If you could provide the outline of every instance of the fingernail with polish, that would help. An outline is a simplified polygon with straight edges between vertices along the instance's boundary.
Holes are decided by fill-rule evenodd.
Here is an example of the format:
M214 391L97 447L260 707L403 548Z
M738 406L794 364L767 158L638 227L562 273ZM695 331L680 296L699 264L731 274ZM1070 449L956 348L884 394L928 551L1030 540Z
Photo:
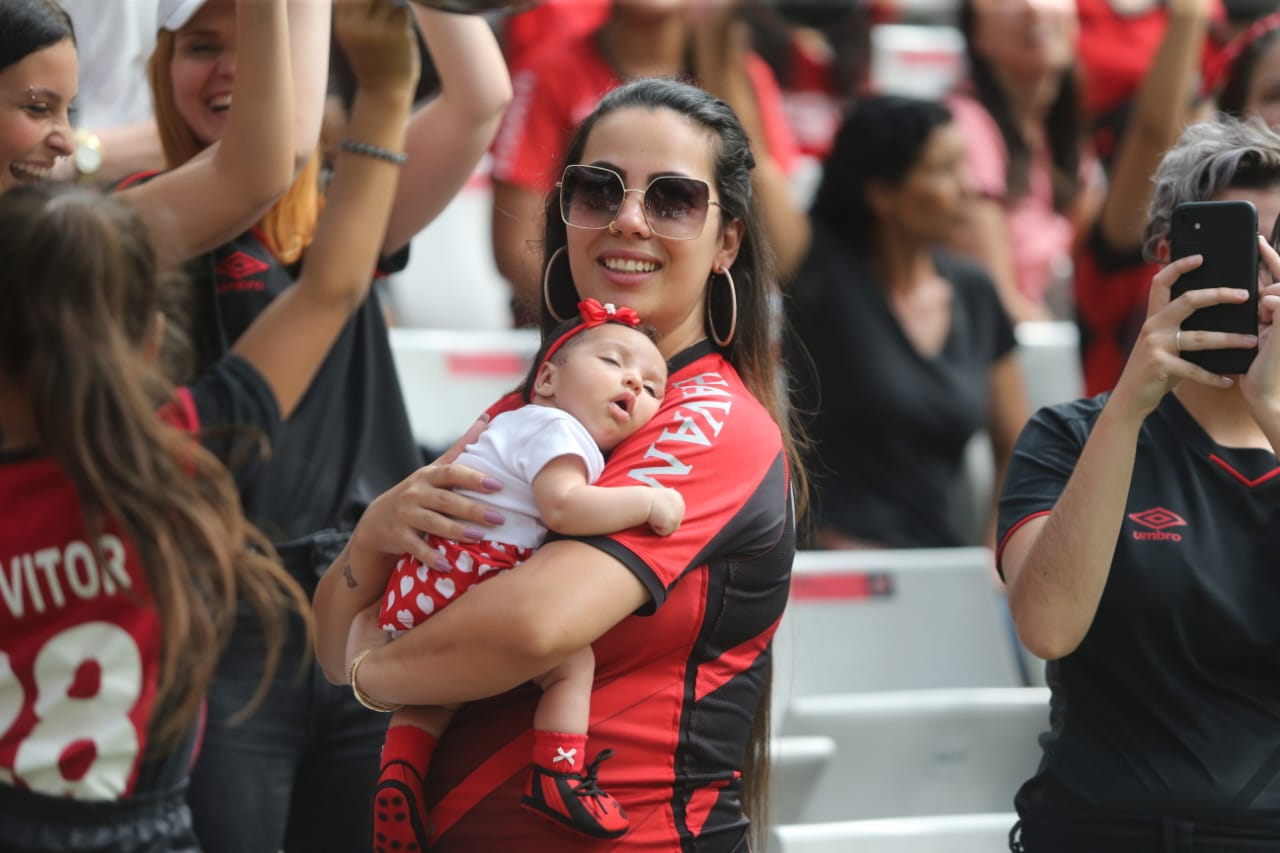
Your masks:
M497 511L493 510L486 510L483 515L484 520L489 523L496 525L502 524L506 521L504 515Z
M468 527L463 529L463 538L467 540L478 541L484 538L483 532L476 530L478 529Z
M437 571L444 573L448 573L452 571L453 567L448 561L443 558L439 558L432 563L432 568Z
M492 477L486 477L482 479L481 484L483 488L489 491L500 491L503 487L502 482Z

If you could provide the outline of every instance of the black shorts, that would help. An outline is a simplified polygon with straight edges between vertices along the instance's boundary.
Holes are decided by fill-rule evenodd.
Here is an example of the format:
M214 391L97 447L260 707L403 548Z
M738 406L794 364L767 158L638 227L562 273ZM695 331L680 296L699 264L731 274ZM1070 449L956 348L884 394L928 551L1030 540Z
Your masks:
M116 801L87 801L45 796L0 783L0 849L14 853L199 853L200 848L193 831L191 816L185 800L186 781L163 793L147 794Z

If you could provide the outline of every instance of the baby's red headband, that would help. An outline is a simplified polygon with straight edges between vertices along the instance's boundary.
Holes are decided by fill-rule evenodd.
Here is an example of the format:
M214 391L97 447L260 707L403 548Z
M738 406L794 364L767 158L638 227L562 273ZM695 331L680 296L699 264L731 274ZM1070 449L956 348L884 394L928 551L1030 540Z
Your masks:
M547 363L556 352L567 341L584 330L597 327L611 322L636 327L640 325L640 318L636 311L628 307L617 307L611 303L602 303L592 298L588 298L579 302L578 306L581 322L568 330L549 346L541 363Z

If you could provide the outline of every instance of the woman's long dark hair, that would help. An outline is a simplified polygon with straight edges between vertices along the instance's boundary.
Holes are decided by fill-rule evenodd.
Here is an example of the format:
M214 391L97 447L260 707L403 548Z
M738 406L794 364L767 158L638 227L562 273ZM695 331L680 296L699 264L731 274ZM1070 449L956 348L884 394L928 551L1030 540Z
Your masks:
M868 197L869 184L878 183L893 187L900 186L918 163L934 130L952 122L952 114L942 102L895 96L871 96L859 100L845 117L835 137L832 148L824 162L821 180L811 207L811 214L841 240L848 240L861 250L870 250L876 221Z
M738 322L732 342L720 350L779 427L789 464L794 494L807 494L804 472L798 458L795 433L782 399L773 308L779 293L772 252L764 238L751 193L751 173L756 164L747 135L732 109L723 101L694 86L669 79L642 78L609 92L577 129L566 150L563 165L579 163L592 130L602 118L620 109L670 110L704 128L712 141L713 179L726 224L737 218L745 231L732 271L737 297ZM757 835L764 829L767 812L771 685L771 675L766 678L744 766L743 805ZM548 289L557 314L565 318L574 315L579 298L566 263L553 264ZM560 216L558 191L547 197L545 216L544 269L555 252L567 245L567 228ZM726 285L709 281L711 307L714 317L728 317L730 307ZM545 338L557 323L543 303L540 324Z
M69 39L75 43L74 30L70 16L53 0L3 0L3 12L0 16L0 70L7 68L31 54Z
M988 60L976 51L974 34L976 17L973 0L962 0L959 16L960 28L965 39L970 81L975 98L989 113L999 129L1007 151L1006 183L1008 198L1014 200L1026 195L1030 188L1031 148L1018 126L1009 100ZM1064 73L1057 95L1046 116L1044 129L1051 156L1054 207L1060 214L1069 209L1079 193L1079 174L1084 125L1081 81L1077 72L1073 69Z
M170 425L156 412L173 398L173 388L142 357L140 347L161 300L161 277L146 229L133 211L112 198L78 189L46 184L13 188L0 195L0 295L6 309L0 313L0 379L30 404L40 450L57 462L75 486L90 543L112 528L128 537L146 573L149 599L162 626L163 650L159 673L159 703L153 726L159 743L171 743L187 731L198 713L221 650L231 633L238 597L254 604L263 618L268 651L264 677L253 700L259 700L277 666L289 611L308 614L308 601L300 588L273 559L271 545L243 516L236 487L225 467L190 434Z

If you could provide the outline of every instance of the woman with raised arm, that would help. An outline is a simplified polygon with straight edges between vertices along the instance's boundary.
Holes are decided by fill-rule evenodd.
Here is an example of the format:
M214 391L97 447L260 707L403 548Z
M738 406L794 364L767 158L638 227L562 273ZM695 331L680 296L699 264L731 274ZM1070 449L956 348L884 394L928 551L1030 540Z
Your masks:
M764 821L762 762L767 762L769 642L786 600L794 543L789 481L797 475L771 348L770 302L777 290L751 199L753 156L744 130L725 103L690 85L646 78L611 91L580 127L569 146L557 190L546 201L544 330L586 298L633 307L654 326L671 374L659 415L611 453L598 485L645 484L677 488L689 507L680 530L663 539L645 527L606 536L556 539L545 544L519 569L488 581L389 645L378 645L366 610L380 602L388 574L402 552L433 563L422 531L473 541L483 510L447 487L486 492L500 486L477 472L441 463L419 470L374 502L316 591L317 651L327 674L373 706L464 702L433 754L425 788L433 826L432 850L748 850L749 819ZM631 829L616 843L572 836L518 806L530 773L531 713L538 694L525 683L590 642L597 664L588 737L613 749L614 757L598 779L627 811Z
M309 259L297 282L257 319L230 351L192 385L174 392L154 366L164 326L165 279L140 216L116 198L47 183L12 188L0 195L0 289L7 308L0 320L0 563L5 573L4 619L0 619L0 709L0 822L5 850L35 853L159 853L200 850L185 799L186 777L199 734L200 708L220 649L227 644L239 600L255 612L252 622L264 637L263 674L242 712L264 697L283 654L287 674L303 649L288 648L286 618L307 627L305 591L271 558L271 545L243 517L237 493L256 472L242 467L236 480L195 438L207 430L211 449L226 450L228 428L248 428L272 441L295 408L336 336L365 294L387 219L417 71L408 13L387 0L342 0L337 34L354 58L361 86L350 134L360 150L342 155Z
M1040 410L1020 436L1001 499L999 560L1018 633L1028 649L1048 661L1046 676L1053 694L1040 767L1014 798L1021 825L1013 849L1036 853L1078 851L1275 850L1280 843L1280 630L1275 553L1280 546L1280 342L1275 335L1280 285L1260 287L1257 334L1198 331L1185 323L1197 309L1246 302L1250 292L1225 286L1189 290L1174 299L1174 284L1203 261L1199 254L1168 263L1151 281L1147 318L1114 392ZM1260 125L1229 120L1192 125L1158 167L1146 235L1147 257L1168 259L1170 224L1177 204L1195 201L1247 201L1256 207L1260 227L1270 232L1280 212L1280 136ZM1214 375L1182 355L1216 349L1257 349L1246 374ZM1280 256L1259 236L1263 280L1280 275Z
M365 806L376 781L377 763L366 758L382 740L385 722L327 684L317 668L306 681L280 677L267 703L238 726L229 720L260 676L261 640L250 619L235 635L210 690L208 732L193 775L191 798L198 832L208 853L273 853L280 849L355 849L368 843L370 816ZM311 388L281 432L274 453L244 493L246 513L275 543L287 569L308 591L342 545L368 502L422 462L405 412L378 297L363 297L328 353ZM413 8L434 56L442 87L440 95L417 111L407 123L404 162L378 265L386 272L404 262L387 260L444 207L483 155L509 94L509 84L495 40L484 19ZM307 140L307 164L282 198L250 229L250 221L191 264L196 302L192 327L199 367L215 362L292 283L312 241L321 204L315 132ZM171 167L196 163L215 145L224 144L238 108L234 89L241 85L247 52L238 31L242 18L226 0L186 3L186 17L167 18L149 69L158 124ZM292 48L313 62L298 74L322 74L315 98L299 104L299 114L319 123L327 33ZM290 641L305 646L306 636L295 630Z

